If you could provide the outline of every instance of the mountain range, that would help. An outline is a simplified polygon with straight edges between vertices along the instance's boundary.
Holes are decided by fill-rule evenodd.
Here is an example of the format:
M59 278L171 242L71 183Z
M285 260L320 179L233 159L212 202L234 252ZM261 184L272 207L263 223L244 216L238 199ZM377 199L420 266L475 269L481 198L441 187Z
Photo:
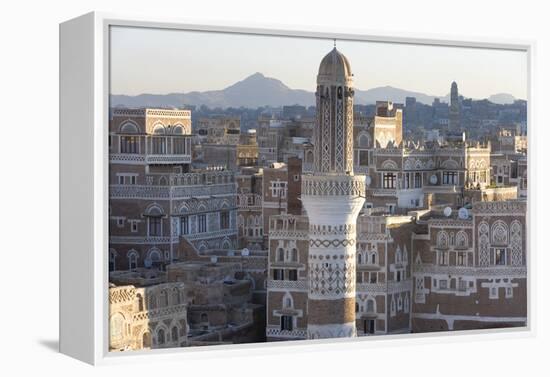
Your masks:
M200 92L196 91L185 93L153 94L141 94L133 96L115 94L111 95L111 107L181 107L185 105L199 106L203 105L213 108L219 107L223 108L234 107L258 108L264 106L277 107L285 105L296 105L311 106L315 104L315 97L314 92L298 89L291 89L278 79L267 77L258 72L249 76L245 79L223 89ZM443 101L448 102L449 95L440 97L388 86L365 90L355 89L355 104L373 104L381 100L388 100L397 103L405 103L405 97L416 97L417 102L431 104L435 98L439 98ZM499 104L513 103L515 97L506 93L498 93L487 98L492 102Z

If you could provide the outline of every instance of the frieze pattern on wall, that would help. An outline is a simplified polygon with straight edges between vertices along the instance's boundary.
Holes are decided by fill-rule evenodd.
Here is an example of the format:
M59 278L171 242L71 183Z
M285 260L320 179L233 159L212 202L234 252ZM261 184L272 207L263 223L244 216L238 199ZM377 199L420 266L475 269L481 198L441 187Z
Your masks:
M332 240L310 239L310 244L309 242L310 247L339 247L343 246L344 247L351 246L355 245L355 240L353 239L334 239Z
M414 266L414 275L426 274L447 275L459 275L463 276L486 277L493 276L498 277L525 278L527 275L527 269L525 266L517 267L512 267L508 266L502 267L476 267L454 266L415 265Z
M357 289L357 294L362 293L373 293L371 294L380 293L387 293L391 294L409 291L412 289L412 282L409 278L408 280L403 280L398 282L394 281L390 281L385 283L365 283L357 284L356 291Z
M491 214L504 214L508 215L517 214L522 214L522 215L526 213L526 203L518 201L500 201L494 202L488 201L486 202L478 202L474 203L473 208L473 212L476 214L480 214L484 213Z
M432 158L425 161L423 161L420 159L416 159L412 157L410 157L405 160L404 165L404 170L431 170L435 168L435 163Z
M488 223L482 222L478 228L479 238L479 266L488 266L490 263L489 237L489 228Z
M322 119L322 137L320 141L321 143L321 149L316 157L321 160L320 164L320 171L326 172L330 171L330 104L327 98L322 101L323 116ZM328 95L328 89L327 91L327 97Z
M346 149L346 158L347 158L345 171L353 172L353 98L353 94L352 94L346 98L346 104Z
M356 279L355 262L352 258L351 260L346 262L316 261L309 261L309 296L323 299L334 298L340 298L351 295L355 296L355 283Z
M363 176L337 176L328 178L324 176L306 175L302 177L302 195L321 196L365 196L365 181Z
M333 225L331 226L327 225L309 224L310 234L318 236L331 236L338 235L351 236L355 236L356 228L355 224L345 224Z
M306 291L308 288L308 281L306 280L291 281L285 280L273 280L269 279L267 282L267 289L280 289L297 290Z
M280 239L305 240L309 240L309 235L307 232L293 231L275 230L271 230L269 234L270 239Z
M513 221L510 227L511 253L511 266L518 266L523 265L522 240L522 235L521 226L518 221Z
M133 302L136 296L136 292L135 288L120 287L116 288L111 288L109 292L109 304L116 304L124 302Z
M336 141L335 150L335 170L339 171L343 171L344 167L344 137L343 133L344 129L343 118L343 104L341 99L338 98L336 108L336 134L335 143Z
M298 338L305 339L307 334L305 330L295 329L297 330L281 330L280 328L276 327L267 327L266 330L266 336L270 337L293 338Z

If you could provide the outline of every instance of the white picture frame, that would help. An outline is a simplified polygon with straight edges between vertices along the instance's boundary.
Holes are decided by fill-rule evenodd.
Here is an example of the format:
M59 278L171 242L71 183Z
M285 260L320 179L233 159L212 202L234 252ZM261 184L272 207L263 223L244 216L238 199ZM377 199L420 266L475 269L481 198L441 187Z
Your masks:
M60 24L60 352L91 364L105 364L148 359L167 359L224 357L234 355L296 352L297 349L320 350L330 347L337 349L378 347L382 345L397 345L402 342L424 343L454 341L468 341L489 337L500 340L512 336L533 336L535 332L532 283L535 279L536 252L531 246L533 227L529 225L534 217L535 185L529 185L528 218L527 222L528 274L528 326L523 328L459 331L450 333L391 335L369 339L338 339L323 341L303 341L153 350L124 353L109 353L108 347L108 151L109 51L109 27L124 26L222 32L355 40L395 43L519 50L527 52L528 66L528 118L529 159L534 155L536 128L533 122L533 67L534 41L452 37L409 33L405 34L357 30L309 28L272 25L244 25L227 23L214 25L201 24L186 20L151 18L93 12ZM529 160L528 175L533 176L533 165Z

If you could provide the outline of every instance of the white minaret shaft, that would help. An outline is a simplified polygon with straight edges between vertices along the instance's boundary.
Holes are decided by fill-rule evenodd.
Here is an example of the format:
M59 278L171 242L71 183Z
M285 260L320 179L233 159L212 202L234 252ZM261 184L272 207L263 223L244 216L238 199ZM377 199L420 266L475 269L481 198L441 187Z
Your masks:
M314 132L314 173L302 176L302 201L309 217L309 254L308 258L309 278L308 307L308 338L356 337L355 315L356 275L356 222L358 214L364 203L365 189L365 177L353 175L353 89L351 68L347 58L334 48L321 62L317 79L317 114Z

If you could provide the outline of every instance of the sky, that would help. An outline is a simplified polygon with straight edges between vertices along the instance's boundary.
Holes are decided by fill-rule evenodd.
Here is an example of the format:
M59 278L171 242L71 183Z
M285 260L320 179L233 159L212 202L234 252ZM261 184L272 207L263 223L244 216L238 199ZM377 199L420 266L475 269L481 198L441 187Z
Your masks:
M333 47L333 39L317 39L225 33L125 27L111 27L111 93L133 95L144 93L161 94L197 91L220 90L257 72L280 80L290 88L315 91L315 82L320 61ZM382 86L390 86L431 95L443 96L449 93L451 81L457 81L461 96L474 98L486 98L495 93L508 93L518 98L527 99L527 54L522 51L416 45L341 40L336 42L338 49L349 59L354 77L354 88L365 90Z

